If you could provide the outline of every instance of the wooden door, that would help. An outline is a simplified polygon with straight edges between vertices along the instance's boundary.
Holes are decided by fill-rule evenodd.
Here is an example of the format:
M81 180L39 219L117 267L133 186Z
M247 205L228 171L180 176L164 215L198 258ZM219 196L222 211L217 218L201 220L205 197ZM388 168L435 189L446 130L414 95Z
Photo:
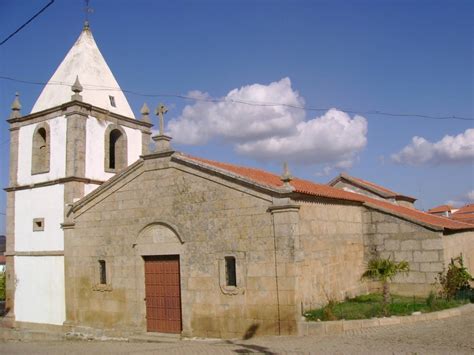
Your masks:
M152 332L175 333L180 333L182 329L181 326L181 308L180 285L180 276L179 255L173 255L171 256L155 256L145 257L145 283L146 307L147 331Z

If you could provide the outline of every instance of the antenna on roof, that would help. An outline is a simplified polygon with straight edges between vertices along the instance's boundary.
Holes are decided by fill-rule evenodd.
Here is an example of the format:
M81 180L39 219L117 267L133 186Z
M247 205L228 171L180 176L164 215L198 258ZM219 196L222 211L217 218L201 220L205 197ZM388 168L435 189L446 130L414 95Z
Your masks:
M85 14L84 29L89 29L89 14L93 13L95 11L89 5L89 0L84 0L85 4L84 10Z

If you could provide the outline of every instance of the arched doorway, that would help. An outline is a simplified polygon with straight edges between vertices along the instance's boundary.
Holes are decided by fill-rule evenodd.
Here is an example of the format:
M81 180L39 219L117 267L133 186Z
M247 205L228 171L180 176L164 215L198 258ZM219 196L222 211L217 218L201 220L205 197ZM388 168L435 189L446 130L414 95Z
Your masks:
M181 286L180 257L182 253L182 242L175 230L175 229L163 223L155 223L144 228L137 239L137 250L143 259L144 263L145 296L147 332L177 333L181 333L182 329L181 296Z

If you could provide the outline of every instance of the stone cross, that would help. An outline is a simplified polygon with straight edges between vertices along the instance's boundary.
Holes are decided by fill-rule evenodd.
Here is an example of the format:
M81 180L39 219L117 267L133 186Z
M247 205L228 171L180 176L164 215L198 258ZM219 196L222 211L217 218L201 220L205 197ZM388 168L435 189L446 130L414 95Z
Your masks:
M157 108L155 112L156 115L159 116L159 133L160 135L164 135L164 114L166 114L168 110L166 106L164 104L160 103Z
M283 164L283 173L280 178L280 180L284 183L283 186L287 188L291 188L290 182L294 179L289 171L288 164L289 163L285 162Z

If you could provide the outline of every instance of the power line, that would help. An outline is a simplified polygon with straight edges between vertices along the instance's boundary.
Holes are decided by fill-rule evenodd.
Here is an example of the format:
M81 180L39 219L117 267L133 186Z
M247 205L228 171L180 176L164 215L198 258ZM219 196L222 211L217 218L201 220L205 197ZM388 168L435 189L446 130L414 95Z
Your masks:
M39 11L26 22L22 25L16 30L1 42L0 41L0 46L7 42L7 41L19 32L31 22L44 11L51 5L53 4L55 0L52 0Z
M201 98L178 94L161 93L157 94L143 93L135 91L97 85L81 85L86 89L96 91L121 91L133 95L144 97L170 97L194 101L217 103L223 102L262 107L285 107L302 110L323 112L331 109L331 107L320 108L281 103L265 102L235 99L217 98ZM436 120L455 120L474 121L474 118L470 117L463 117L454 115L446 116L438 116L423 114L400 113L396 113L377 110L359 110L339 108L339 110L352 114L367 115L376 115L394 117L412 117ZM6 76L0 76L0 79L26 84L39 85L43 86L50 85L57 85L71 87L72 85L68 83L56 81L45 82L22 80Z

